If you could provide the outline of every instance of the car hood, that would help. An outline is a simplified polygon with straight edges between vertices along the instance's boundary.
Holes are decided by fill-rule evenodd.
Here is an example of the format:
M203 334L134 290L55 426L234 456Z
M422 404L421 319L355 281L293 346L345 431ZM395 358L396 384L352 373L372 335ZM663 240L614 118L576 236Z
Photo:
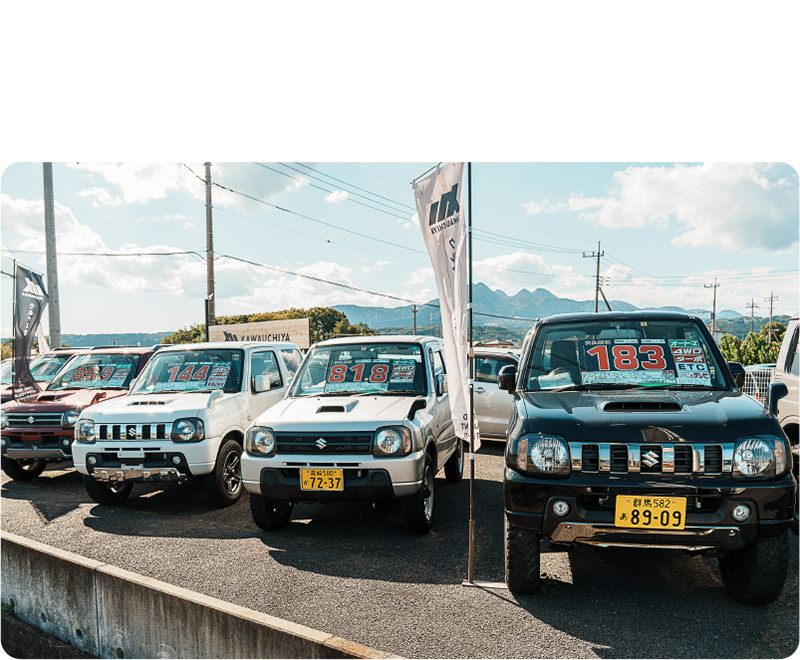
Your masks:
M335 430L339 427L351 430L372 430L385 425L399 424L407 417L413 401L419 397L409 396L346 396L300 397L283 399L257 418L255 424L288 431L318 430L323 427L327 430Z
M128 393L124 390L88 389L77 390L64 390L44 391L24 401L12 401L5 404L3 408L6 412L57 412L77 408L84 408L109 399L118 398Z
M195 417L211 403L215 406L220 406L228 399L234 397L237 393L225 393L218 397L217 392L172 392L161 394L131 395L110 401L92 409L88 415L96 422L107 423L170 423L179 417Z
M522 399L529 432L553 433L574 441L667 443L679 441L698 442L733 442L743 435L771 433L773 429L772 418L761 404L738 391L686 391L664 392L621 391L617 392L525 392Z

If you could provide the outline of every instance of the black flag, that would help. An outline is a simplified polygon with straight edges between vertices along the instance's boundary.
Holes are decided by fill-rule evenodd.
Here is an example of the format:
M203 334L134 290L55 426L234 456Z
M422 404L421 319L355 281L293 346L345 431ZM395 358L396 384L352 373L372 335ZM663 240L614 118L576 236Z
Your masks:
M14 322L14 369L13 398L18 400L28 398L37 394L40 390L30 371L30 355L37 328L44 310L48 302L48 297L44 289L44 283L41 275L35 273L17 264L16 269L16 308Z

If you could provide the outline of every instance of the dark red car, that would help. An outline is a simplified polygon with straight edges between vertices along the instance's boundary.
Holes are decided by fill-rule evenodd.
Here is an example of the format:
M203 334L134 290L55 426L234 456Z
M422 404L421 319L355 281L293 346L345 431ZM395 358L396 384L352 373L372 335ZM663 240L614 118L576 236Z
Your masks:
M17 480L29 480L41 474L48 461L60 461L71 458L74 424L83 409L101 401L126 394L131 384L154 352L154 347L117 347L79 351L57 373L43 392L22 402L10 401L0 407L2 470L11 478Z

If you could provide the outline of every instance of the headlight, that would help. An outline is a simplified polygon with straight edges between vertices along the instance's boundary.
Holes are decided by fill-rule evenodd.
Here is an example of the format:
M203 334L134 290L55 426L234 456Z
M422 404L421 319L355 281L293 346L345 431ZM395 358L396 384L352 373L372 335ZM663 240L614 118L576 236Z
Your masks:
M377 430L374 437L373 452L374 456L395 456L406 455L411 452L411 434L409 429L403 426L389 427Z
M275 452L276 446L275 436L272 429L268 428L255 426L249 429L246 434L245 445L245 451L254 454L271 454Z
M0 428L4 429L8 426L7 418L6 414L4 410L0 410Z
M536 472L548 475L555 475L566 476L570 474L570 455L566 441L559 436L543 434L529 434L523 436L518 440L516 449L515 464L516 469L523 472Z
M74 426L80 415L81 410L77 409L71 409L64 412L62 419L61 424L63 428L70 428Z
M75 428L75 438L78 443L93 443L96 441L95 434L95 424L93 420L87 419L80 419Z
M733 476L737 478L767 478L781 475L787 470L787 454L784 442L781 438L773 435L741 437L735 446L733 458L734 467Z
M198 442L204 440L204 428L203 421L198 418L187 418L178 420L172 424L171 439L174 442Z

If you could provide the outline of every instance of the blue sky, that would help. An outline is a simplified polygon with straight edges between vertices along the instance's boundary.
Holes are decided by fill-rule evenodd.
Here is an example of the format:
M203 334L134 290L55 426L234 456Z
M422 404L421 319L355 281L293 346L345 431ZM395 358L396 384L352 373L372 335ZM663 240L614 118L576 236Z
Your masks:
M711 308L711 291L703 288L718 278L717 307L745 312L752 297L759 306L757 313L769 313L764 298L775 292L775 313L798 313L798 175L790 165L733 163L474 163L472 183L475 238L475 280L512 295L522 289L547 288L559 297L594 299L594 261L580 254L602 248L601 274L609 277L605 295L639 306L673 305ZM266 167L253 163L213 163L213 181L292 213L213 187L215 249L218 253L424 303L437 295L416 218L410 182L436 162L392 163L262 162ZM202 162L96 164L54 163L57 239L61 252L205 251L204 188L187 166L202 176ZM192 254L163 257L61 256L59 262L62 333L151 332L174 329L202 321L206 263ZM217 315L339 304L396 306L398 301L340 288L220 257L215 263ZM5 168L0 179L0 240L5 250L44 251L42 163L16 163ZM9 272L11 255L44 273L44 255L2 252L2 270ZM2 336L8 336L11 324L10 278L2 277Z

